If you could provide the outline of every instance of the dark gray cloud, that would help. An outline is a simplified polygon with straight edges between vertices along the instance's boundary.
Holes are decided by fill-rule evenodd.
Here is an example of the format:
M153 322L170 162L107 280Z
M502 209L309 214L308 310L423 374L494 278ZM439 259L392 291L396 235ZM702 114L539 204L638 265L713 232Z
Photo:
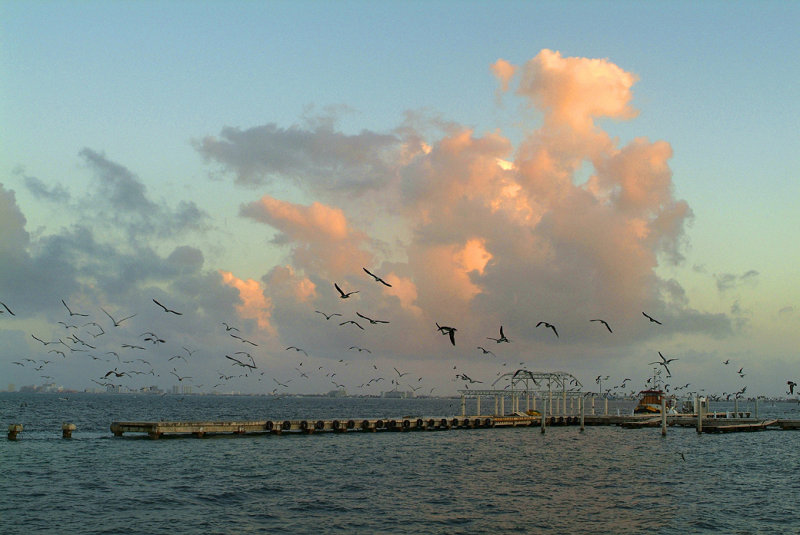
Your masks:
M401 147L401 140L394 135L377 133L365 130L358 134L348 135L334 130L330 124L322 122L308 127L295 126L283 128L271 123L243 130L235 127L224 127L218 137L207 137L195 142L195 147L207 160L218 163L226 170L234 174L236 183L243 185L255 185L266 184L278 179L288 179L297 184L305 184L324 189L359 190L363 188L379 188L386 178L393 174L395 156Z
M19 167L14 170L14 174L22 178L27 189L35 198L53 202L68 202L70 199L70 192L60 184L49 186L43 181L36 177L25 174L24 169Z
M110 232L114 229L124 232L128 240L135 241L145 241L153 237L163 237L186 231L203 231L209 228L210 216L191 201L180 201L176 207L171 207L164 203L157 203L149 198L146 186L137 176L126 167L110 160L104 155L85 147L80 153L93 173L97 186L96 190L90 194L88 199L79 200L76 209L86 213Z

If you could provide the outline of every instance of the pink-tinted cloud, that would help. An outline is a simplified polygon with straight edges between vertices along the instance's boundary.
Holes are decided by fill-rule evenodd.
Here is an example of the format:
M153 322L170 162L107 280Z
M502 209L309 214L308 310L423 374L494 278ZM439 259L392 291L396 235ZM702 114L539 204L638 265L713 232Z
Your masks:
M516 71L516 67L504 59L498 59L490 68L492 73L493 73L500 83L500 88L503 93L508 90L510 81Z
M517 93L530 99L531 103L544 112L548 122L566 125L576 130L584 132L592 128L594 118L605 117L627 120L635 117L638 112L631 107L632 94L631 89L637 78L606 59L595 59L576 57L563 57L559 52L545 49L521 68L521 78Z
M334 278L359 271L363 265L370 263L371 259L370 255L362 250L361 246L366 237L363 233L350 227L343 211L317 202L306 206L279 200L269 196L264 196L258 201L242 206L240 211L241 215L267 224L281 231L286 237L291 247L292 260L295 266L308 272Z
M220 270L220 274L225 284L234 288L238 291L242 303L236 307L237 311L241 317L256 320L258 327L271 335L275 333L270 321L272 306L271 302L264 294L263 288L258 281L251 279L239 279L230 272Z

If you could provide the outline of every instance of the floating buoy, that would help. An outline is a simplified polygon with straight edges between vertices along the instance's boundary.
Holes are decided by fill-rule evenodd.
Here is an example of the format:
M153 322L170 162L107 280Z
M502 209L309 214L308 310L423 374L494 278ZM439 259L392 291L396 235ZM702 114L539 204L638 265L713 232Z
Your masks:
M287 431L291 429L291 422L287 420L282 423L282 430L287 430Z
M320 430L324 429L325 424L324 421L320 420L315 423L315 428L316 430Z
M361 429L367 431L365 430L369 430L370 426L370 424L368 420L363 420L361 423Z

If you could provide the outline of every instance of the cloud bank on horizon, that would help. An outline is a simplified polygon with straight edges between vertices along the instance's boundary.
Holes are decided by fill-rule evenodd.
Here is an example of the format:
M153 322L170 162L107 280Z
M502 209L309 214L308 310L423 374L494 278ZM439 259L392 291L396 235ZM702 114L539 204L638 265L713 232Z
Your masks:
M479 367L489 379L495 372L476 348L503 325L511 341L510 361L546 352L563 364L608 357L608 346L634 353L655 337L690 334L719 338L732 334L733 321L726 313L696 310L679 281L659 277L658 265L680 263L692 212L688 202L674 197L669 142L638 137L623 145L601 128L602 120L635 120L632 89L638 78L606 59L563 57L558 51L544 50L520 66L499 58L489 69L498 81L496 99L517 98L542 119L515 144L500 131L480 134L464 125L411 113L392 131L347 134L337 130L334 116L317 118L286 128L271 123L248 128L224 127L218 134L197 138L193 146L216 174L254 197L239 207L238 218L263 227L263 235L247 236L253 247L269 247L285 252L284 262L266 267L260 281L237 274L236 267L207 266L202 242L219 221L197 201L153 201L144 182L125 166L88 147L79 152L94 186L86 193L28 176L25 183L35 198L75 213L72 225L57 231L30 231L12 190L0 185L0 297L14 304L26 326L13 332L16 351L42 349L27 334L41 332L63 315L62 298L82 309L137 313L130 328L170 330L160 333L176 347L202 348L194 362L212 377L235 347L220 322L236 324L244 337L259 344L253 352L263 369L286 375L298 362L284 348L294 344L321 361L415 363L419 372L441 373L443 360ZM356 312L391 323L357 329L324 319L317 311L340 312L343 320L357 319ZM459 328L455 348L436 331L436 322ZM182 311L183 316L166 318L152 306L151 297ZM351 390L368 375L350 370L339 375L352 380ZM558 325L559 339L535 325L542 320ZM658 331L642 316L642 310L663 321ZM392 285L378 284L364 273L365 267ZM344 301L333 287L359 291ZM605 318L615 331L611 335L592 318ZM369 346L371 354L347 352L352 345ZM719 277L720 292L737 281ZM446 384L451 378L426 378L431 385Z

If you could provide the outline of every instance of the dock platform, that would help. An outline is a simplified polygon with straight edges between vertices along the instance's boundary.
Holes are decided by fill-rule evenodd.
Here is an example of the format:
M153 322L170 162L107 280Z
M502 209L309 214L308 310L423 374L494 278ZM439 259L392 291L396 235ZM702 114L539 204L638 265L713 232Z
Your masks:
M524 413L498 416L429 417L407 416L397 418L341 419L308 419L241 421L195 421L191 422L169 421L114 421L109 428L116 438L132 433L145 434L154 440L163 436L187 436L202 437L207 435L288 434L406 431L433 431L519 427L538 427L542 425L540 415L526 415ZM800 430L800 420L760 420L752 418L702 418L702 432L719 433L773 429ZM660 427L660 418L652 415L585 415L583 426L617 426L628 429ZM580 416L545 416L545 426L574 426L582 424ZM696 415L667 415L667 426L695 427L697 422Z

